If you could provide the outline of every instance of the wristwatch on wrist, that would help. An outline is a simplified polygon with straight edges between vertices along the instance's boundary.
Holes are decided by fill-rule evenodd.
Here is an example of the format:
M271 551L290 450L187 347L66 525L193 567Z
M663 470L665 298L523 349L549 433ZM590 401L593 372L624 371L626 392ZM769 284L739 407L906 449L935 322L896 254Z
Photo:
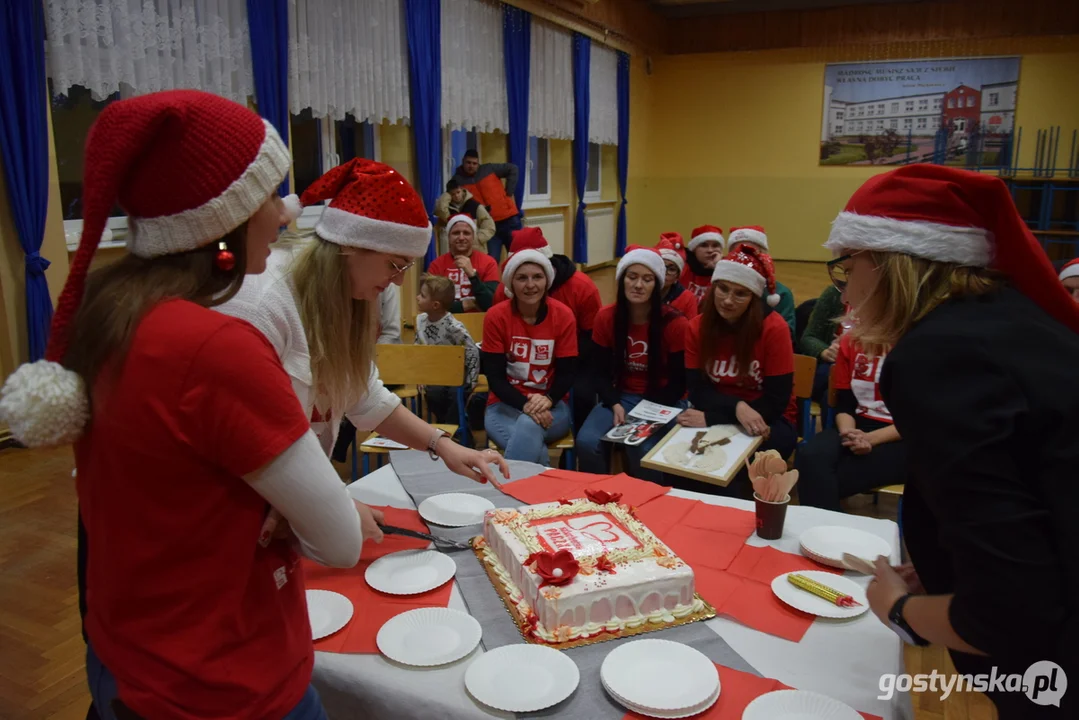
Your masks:
M438 428L434 428L428 444L428 453L432 460L436 460L440 457L436 451L437 443L444 437L448 437L448 433L443 430Z
M894 632L908 644L920 647L928 646L930 643L915 632L903 617L903 609L906 603L913 595L907 594L898 599L892 607L888 614L890 625Z

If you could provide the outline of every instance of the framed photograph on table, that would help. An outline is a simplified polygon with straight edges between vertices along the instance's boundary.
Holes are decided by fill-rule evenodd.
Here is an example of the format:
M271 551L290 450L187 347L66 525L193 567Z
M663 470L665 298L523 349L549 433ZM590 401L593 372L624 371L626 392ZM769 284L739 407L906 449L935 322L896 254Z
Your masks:
M721 486L727 486L745 465L746 461L762 442L763 438L746 435L738 425L720 425L704 428L674 427L642 460L642 467Z

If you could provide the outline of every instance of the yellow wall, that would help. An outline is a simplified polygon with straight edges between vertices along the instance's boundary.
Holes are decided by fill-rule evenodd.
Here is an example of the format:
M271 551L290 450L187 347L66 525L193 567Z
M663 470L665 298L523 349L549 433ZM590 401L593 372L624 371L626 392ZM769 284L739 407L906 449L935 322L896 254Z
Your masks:
M705 223L724 226L756 224L765 226L775 258L819 261L829 256L822 248L831 221L863 180L887 168L818 166L824 68L828 59L823 51L792 50L656 57L654 75L631 85L637 111L631 121L630 207L630 243L638 238L652 244L660 232L673 229L687 235L692 228ZM1065 136L1079 126L1079 95L1072 90L1079 61L1079 37L1055 39L1044 38L978 43L970 54L1022 54L1016 122L1025 129L1020 159L1029 165L1037 128L1060 124ZM1065 156L1070 139L1061 142Z
M488 133L481 133L479 137L480 141L479 153L482 163L504 163L509 162L508 136L500 131Z
M380 161L392 167L404 176L411 184L416 185L415 156L411 128L403 123L393 124L384 121L378 128L380 147Z

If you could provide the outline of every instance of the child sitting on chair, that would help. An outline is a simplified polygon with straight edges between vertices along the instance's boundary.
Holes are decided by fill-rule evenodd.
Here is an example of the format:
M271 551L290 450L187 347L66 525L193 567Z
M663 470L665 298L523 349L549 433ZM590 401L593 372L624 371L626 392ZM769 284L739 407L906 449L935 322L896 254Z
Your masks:
M465 346L465 387L470 388L475 386L479 372L480 351L465 326L450 313L449 309L455 299L455 290L453 281L446 277L426 274L421 280L417 303L420 312L416 322L415 344ZM428 407L436 422L457 424L460 416L456 401L456 388L441 386L425 386L425 394Z

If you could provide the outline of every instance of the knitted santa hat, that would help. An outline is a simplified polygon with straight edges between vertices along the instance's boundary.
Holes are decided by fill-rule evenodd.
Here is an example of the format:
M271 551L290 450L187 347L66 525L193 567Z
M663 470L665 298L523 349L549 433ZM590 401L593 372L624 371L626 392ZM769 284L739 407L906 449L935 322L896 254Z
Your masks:
M661 256L663 260L673 262L678 268L680 273L684 272L686 261L686 252L682 237L679 232L667 232L661 233L659 241L655 247Z
M721 247L724 246L724 238L722 234L722 230L718 227L709 225L705 225L696 228L692 231L690 240L688 244L689 251L695 250L697 246L706 241L715 241L720 243Z
M510 252L515 253L521 250L530 249L536 250L542 254L547 258L553 257L553 252L543 234L541 229L537 227L525 227L512 233Z
M355 158L330 170L308 187L300 199L303 207L330 199L315 227L316 234L324 240L344 246L415 257L423 255L432 239L432 227L420 196L396 170L385 164L361 158Z
M716 263L712 276L712 281L724 280L744 286L764 298L769 306L774 307L779 304L780 298L776 291L774 269L771 257L753 245L741 247Z
M727 242L727 247L733 249L736 244L741 243L750 243L755 245L767 253L769 252L768 240L763 227L757 226L743 226L741 227L732 227L728 235Z
M1059 280L1062 281L1069 278L1079 277L1079 257L1068 262L1063 266L1059 275Z
M448 234L456 224L463 223L469 226L475 235L477 229L477 225L473 218L466 214L458 214L451 217L447 223L446 228L446 233Z
M508 298L513 298L512 278L520 266L527 263L534 263L543 268L547 278L546 286L548 291L554 282L555 272L550 259L541 252L533 248L526 248L510 254L505 261L502 277L503 289ZM515 237L522 231L518 231L514 233Z
M78 439L90 415L84 379L60 364L67 353L71 326L83 296L87 272L113 206L118 203L128 215L128 250L136 256L147 258L192 251L217 241L246 222L276 191L291 166L288 150L272 126L247 108L218 96L190 89L153 93L108 105L90 130L86 148L83 205L83 232L56 309L44 360L21 366L8 379L0 393L0 417L24 445L35 447L66 444Z
M1005 183L995 176L930 164L914 164L872 177L856 192L834 222L826 247L836 253L864 250L902 253L934 261L973 267L992 267L1006 274L1017 289L1032 299L1049 314L1079 333L1079 306L1070 299L1045 253L1019 214Z
M662 285L666 269L660 253L654 248L643 247L634 245L627 248L626 252L619 261L616 270L616 280L620 281L628 268L632 265L639 264L647 268L654 274L656 281Z

